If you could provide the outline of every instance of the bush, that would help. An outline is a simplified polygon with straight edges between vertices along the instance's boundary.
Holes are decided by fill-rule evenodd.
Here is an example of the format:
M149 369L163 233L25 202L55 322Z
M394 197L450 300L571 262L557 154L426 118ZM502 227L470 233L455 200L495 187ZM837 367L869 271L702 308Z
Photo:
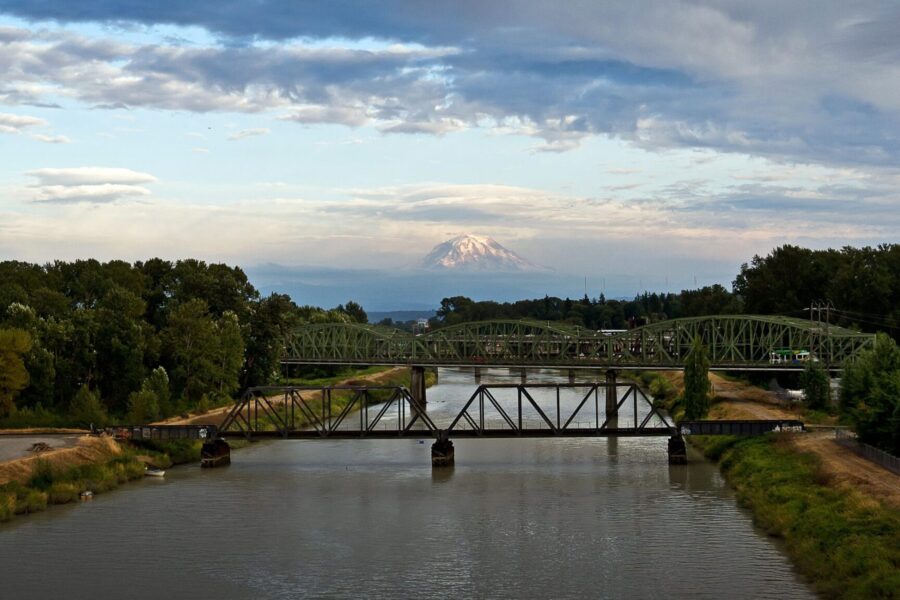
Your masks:
M51 504L63 504L79 500L79 495L81 491L80 486L75 483L55 482L46 490Z
M38 512L46 509L48 501L48 494L39 490L28 488L24 488L20 494L17 494L15 512L17 514Z
M16 505L16 494L8 492L0 492L0 522L9 520L14 516Z

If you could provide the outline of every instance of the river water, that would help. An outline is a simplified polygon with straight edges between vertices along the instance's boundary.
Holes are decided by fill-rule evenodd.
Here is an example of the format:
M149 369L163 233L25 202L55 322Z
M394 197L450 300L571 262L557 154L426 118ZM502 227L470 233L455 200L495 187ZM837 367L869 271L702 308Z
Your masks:
M77 506L56 507L0 526L0 598L153 598L243 599L272 598L814 598L775 542L753 527L749 513L741 508L714 466L693 455L688 466L668 466L665 438L554 439L456 440L456 469L431 471L429 440L278 441L262 443L234 452L231 467L203 471L194 465L169 470L165 479L136 482ZM439 385L429 389L429 414L441 425L458 411L476 387L471 374L442 370ZM482 379L512 381L504 371L490 371Z

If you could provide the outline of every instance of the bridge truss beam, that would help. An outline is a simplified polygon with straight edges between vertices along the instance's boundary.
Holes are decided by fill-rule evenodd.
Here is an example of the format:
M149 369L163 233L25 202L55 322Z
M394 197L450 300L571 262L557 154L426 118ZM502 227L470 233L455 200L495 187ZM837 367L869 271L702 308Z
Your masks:
M785 349L809 352L813 359L836 371L864 349L873 346L874 336L820 323L777 316L723 315L709 317L667 320L632 330L610 334L571 327L526 321L489 321L463 324L439 329L423 335L414 335L394 329L356 324L319 324L300 327L286 341L284 364L369 364L427 366L532 366L671 369L683 367L694 337L699 337L709 350L712 369L736 369L797 370L804 366L790 361L773 363L773 353Z

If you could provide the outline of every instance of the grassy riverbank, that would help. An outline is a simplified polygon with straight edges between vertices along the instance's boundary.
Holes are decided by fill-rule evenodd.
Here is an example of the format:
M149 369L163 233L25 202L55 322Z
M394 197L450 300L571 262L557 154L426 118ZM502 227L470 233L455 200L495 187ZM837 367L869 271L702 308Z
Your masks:
M123 484L143 477L146 463L165 468L175 465L199 461L201 442L192 440L179 440L168 442L146 442L139 445L120 444L109 438L97 439L97 444L106 448L101 457L87 464L72 464L63 453L48 459L38 459L28 478L21 481L10 481L0 486L0 522L7 521L15 516L42 511L53 505L70 503L79 501L81 492L88 491L97 494L113 490ZM244 445L239 440L232 447Z
M708 458L717 462L727 480L735 490L740 503L752 510L755 522L770 534L783 539L788 553L798 570L809 579L822 597L855 599L900 598L900 513L846 486L833 487L815 455L796 451L783 435L750 438L693 436L691 443L701 448Z

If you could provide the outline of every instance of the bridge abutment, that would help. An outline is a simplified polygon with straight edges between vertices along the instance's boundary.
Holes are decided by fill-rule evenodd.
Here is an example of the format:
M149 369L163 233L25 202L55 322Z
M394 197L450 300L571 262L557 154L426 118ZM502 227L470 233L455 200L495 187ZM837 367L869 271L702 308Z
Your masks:
M606 419L616 418L618 416L617 381L617 373L613 370L608 370L606 373L605 406Z
M229 465L230 463L230 446L224 439L219 438L204 442L201 449L201 468L212 468Z
M681 464L687 464L686 444L683 438L679 436L669 438L668 443L668 460L670 465Z
M445 430L441 430L431 448L432 467L450 467L454 466L455 460L455 453L452 441L450 441L448 432Z

